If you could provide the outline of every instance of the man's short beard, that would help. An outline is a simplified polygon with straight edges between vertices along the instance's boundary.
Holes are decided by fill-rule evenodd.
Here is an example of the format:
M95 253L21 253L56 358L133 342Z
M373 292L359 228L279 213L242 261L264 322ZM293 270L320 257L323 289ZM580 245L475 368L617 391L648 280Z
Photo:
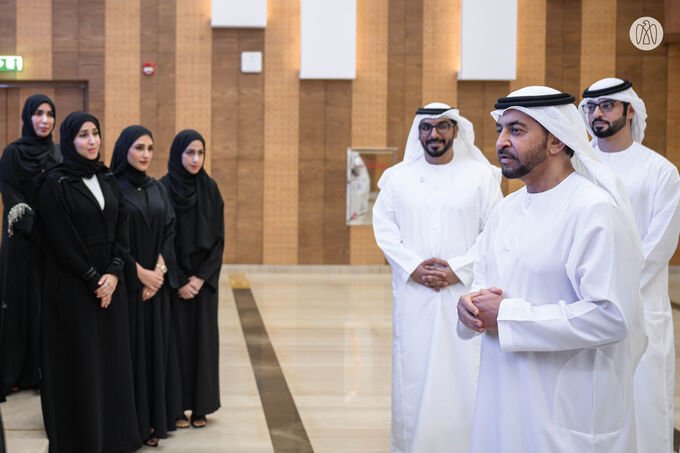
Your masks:
M501 162L501 167L503 176L509 179L518 179L530 173L533 169L544 161L547 157L548 132L546 134L544 142L533 147L526 155L524 161L519 161L519 155L512 155L511 157L515 158L518 165L513 168L504 167ZM498 154L508 154L502 152ZM499 157L499 164L500 162L500 155Z
M610 137L614 135L624 128L628 120L627 115L627 106L628 105L624 104L624 108L623 115L618 119L610 123L608 121L609 127L605 128L606 129L597 130L594 125L595 119L591 124L591 128L595 136L599 138L605 138Z
M433 158L437 158L443 156L452 146L453 140L449 140L447 144L446 140L441 140L444 141L444 145L440 151L436 152L434 152L430 151L427 145L427 141L424 145L421 141L421 144L428 155Z

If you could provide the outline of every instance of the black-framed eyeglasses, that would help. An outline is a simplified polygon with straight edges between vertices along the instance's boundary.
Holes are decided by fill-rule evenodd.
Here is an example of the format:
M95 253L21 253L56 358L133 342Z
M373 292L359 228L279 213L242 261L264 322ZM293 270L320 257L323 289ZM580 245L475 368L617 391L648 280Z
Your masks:
M456 124L455 122L451 121L443 121L434 125L426 122L421 122L419 125L419 129L420 133L427 134L431 133L431 132L435 127L439 133L444 134L449 132Z
M616 106L619 101L613 100L605 100L598 103L593 102L589 102L583 105L582 108L585 113L593 113L599 107L602 112L611 112Z

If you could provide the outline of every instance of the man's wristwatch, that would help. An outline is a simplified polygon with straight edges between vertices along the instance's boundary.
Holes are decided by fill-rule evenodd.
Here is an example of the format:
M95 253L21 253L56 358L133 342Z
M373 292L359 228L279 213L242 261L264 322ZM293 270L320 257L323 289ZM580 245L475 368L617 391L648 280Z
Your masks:
M162 264L158 263L160 264L156 264L155 268L156 268L161 270L163 274L167 273L167 269L168 270L166 265Z

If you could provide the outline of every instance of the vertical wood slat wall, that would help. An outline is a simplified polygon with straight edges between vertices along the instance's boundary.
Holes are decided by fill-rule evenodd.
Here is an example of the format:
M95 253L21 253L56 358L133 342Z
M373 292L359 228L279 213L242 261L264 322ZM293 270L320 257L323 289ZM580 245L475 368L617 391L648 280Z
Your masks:
M210 29L210 0L0 0L0 54L23 54L26 68L22 73L0 73L0 80L88 80L90 110L103 122L104 156L107 162L120 129L129 124L143 123L154 132L156 155L150 172L157 177L163 176L173 135L182 128L196 128L207 140L207 168L219 184L224 197L227 240L224 261L229 263L302 264L376 264L385 262L373 240L371 227L345 227L345 155L347 146L397 146L401 153L416 108L428 102L441 101L457 106L474 124L477 145L495 162L495 125L488 114L496 98L527 84L546 84L579 96L584 87L601 77L612 75L628 78L646 102L649 115L645 144L680 164L680 109L670 100L680 92L677 79L672 77L680 66L678 44L664 45L649 53L636 50L627 38L631 21L646 14L664 22L664 0L519 0L517 81L457 81L460 0L357 0L357 79L353 81L299 80L299 0L268 1L268 26L264 29ZM240 52L263 51L263 72L257 75L240 73ZM141 62L154 62L157 74L149 77L141 74ZM60 121L68 112L59 108L59 88L48 93L55 96ZM506 193L522 185L514 181L503 181ZM503 30L497 30L498 51L502 53ZM11 131L0 131L3 143L12 140Z

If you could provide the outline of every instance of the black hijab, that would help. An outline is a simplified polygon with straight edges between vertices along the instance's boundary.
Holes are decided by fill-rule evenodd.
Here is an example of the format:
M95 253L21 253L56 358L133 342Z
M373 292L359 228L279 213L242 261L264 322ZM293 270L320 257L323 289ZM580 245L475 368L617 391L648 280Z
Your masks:
M146 127L139 125L133 125L125 128L121 133L114 146L113 152L110 164L110 168L117 177L122 177L126 179L136 188L143 188L147 187L153 182L153 178L149 177L146 173L136 169L129 164L127 157L130 148L138 138L147 134L153 141L153 135Z
M217 187L202 167L196 175L191 174L182 164L182 155L186 148L195 140L201 141L205 150L205 141L201 134L194 130L187 129L178 133L172 142L168 164L168 172L166 183L170 198L177 215L177 234L176 238L183 252L187 254L197 249L209 249L213 246L218 235L219 219L222 201Z
M64 173L69 176L80 178L88 178L97 173L103 172L108 170L104 163L100 161L100 152L95 160L86 159L77 153L73 142L83 124L89 121L95 124L101 135L101 130L100 125L96 117L86 112L73 112L65 118L60 127L60 145L63 158L63 163L54 168L60 170Z
M39 137L33 127L32 118L33 115L40 105L47 103L51 108L53 113L56 115L56 110L53 102L48 96L41 94L35 94L26 99L22 112L22 137L13 143L20 151L14 158L14 170L20 173L19 177L29 177L38 173L50 164L50 160L54 163L59 162L60 156L52 139L52 133L54 128L47 137Z

